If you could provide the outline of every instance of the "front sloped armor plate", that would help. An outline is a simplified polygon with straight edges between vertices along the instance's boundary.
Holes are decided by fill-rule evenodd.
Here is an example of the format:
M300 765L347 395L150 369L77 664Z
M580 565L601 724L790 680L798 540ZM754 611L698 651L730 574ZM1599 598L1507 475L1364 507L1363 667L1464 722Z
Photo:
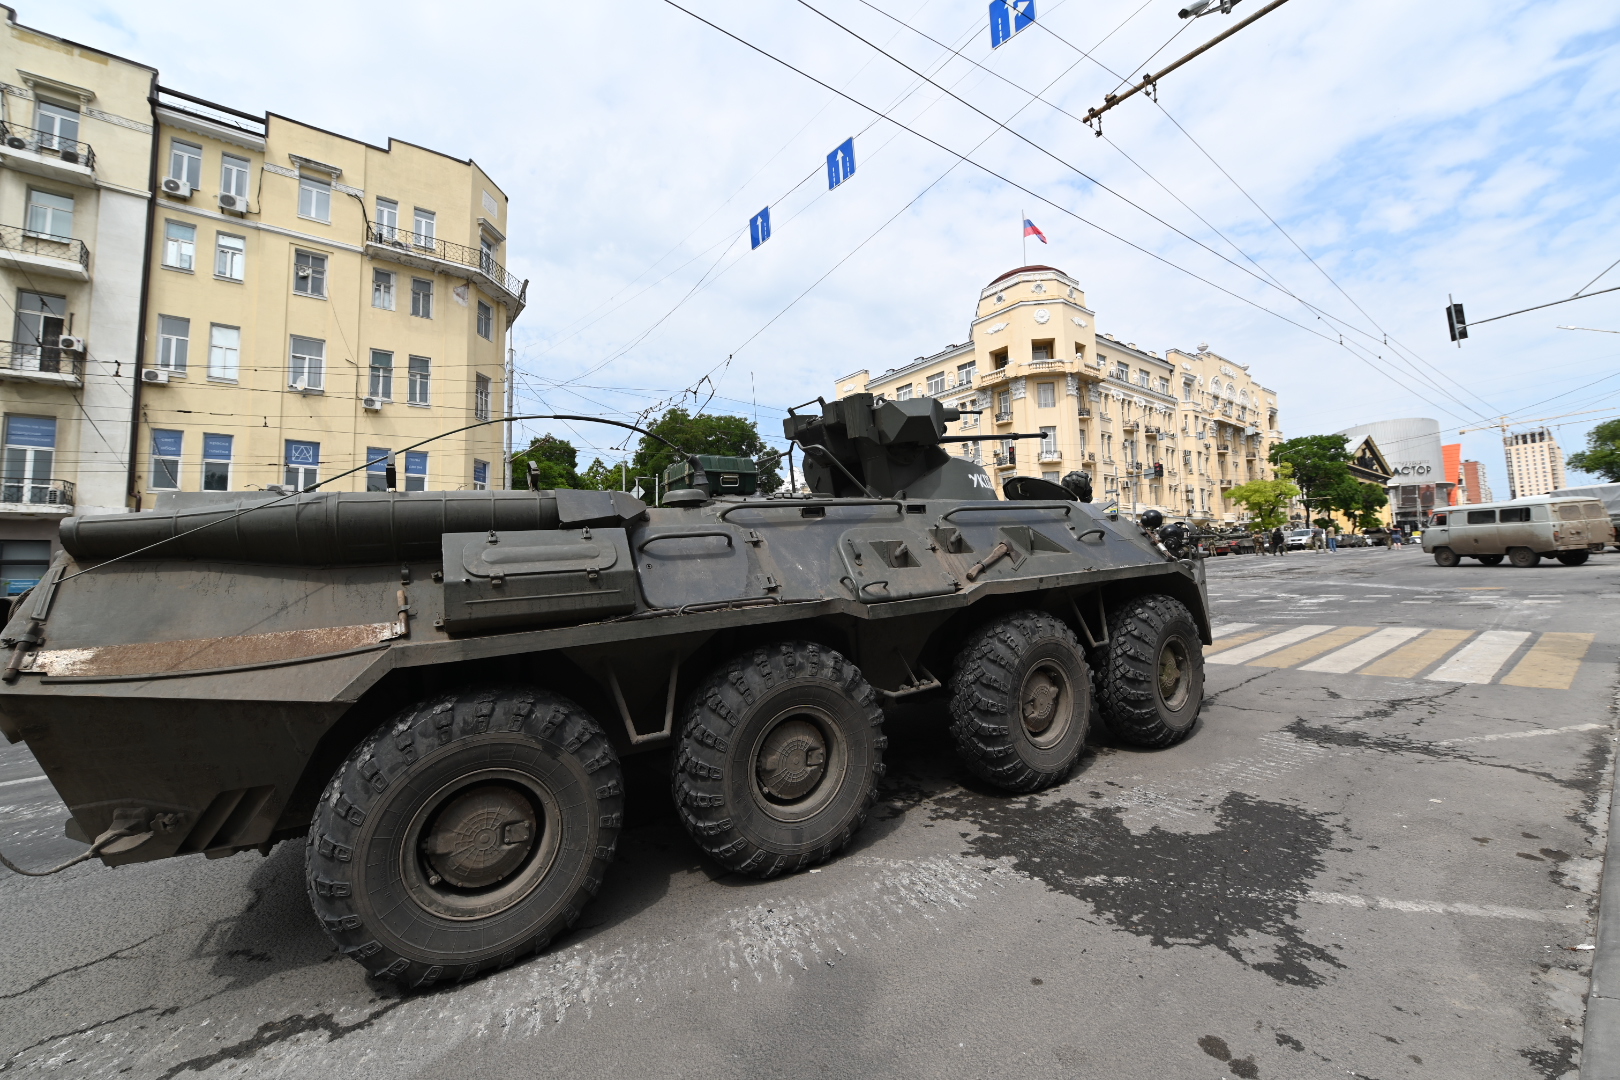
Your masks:
M925 534L891 526L867 526L847 530L842 535L838 545L846 575L860 600L870 603L904 600L950 593L960 589L958 581L947 569Z

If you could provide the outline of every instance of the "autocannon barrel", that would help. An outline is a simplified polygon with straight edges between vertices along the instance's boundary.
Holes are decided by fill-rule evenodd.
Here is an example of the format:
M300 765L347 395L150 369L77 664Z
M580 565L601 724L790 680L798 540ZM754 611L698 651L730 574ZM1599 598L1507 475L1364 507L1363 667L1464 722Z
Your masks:
M78 561L124 556L159 543L145 558L203 558L290 565L360 564L440 558L442 533L453 532L545 530L578 526L622 526L644 514L645 505L625 493L590 491L449 491L441 492L307 492L278 502L274 494L190 495L177 497L162 512L88 517L63 522L61 544Z

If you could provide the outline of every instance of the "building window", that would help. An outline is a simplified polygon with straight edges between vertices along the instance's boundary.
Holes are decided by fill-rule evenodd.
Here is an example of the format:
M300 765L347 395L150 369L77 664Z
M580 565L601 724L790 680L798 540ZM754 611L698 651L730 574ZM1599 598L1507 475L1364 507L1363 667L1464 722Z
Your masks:
M997 395L997 418L1010 417L1011 413L1010 408L1010 404L1011 398L1010 391L1000 391Z
M913 391L912 384L908 383L895 388L894 395L894 400L899 401L910 400L913 395Z
M412 283L411 312L413 316L430 319L433 317L433 282L427 279L413 278Z
M972 384L976 374L976 362L970 362L957 366L956 372L957 376L957 386L968 386Z
M1087 456L1087 431L1082 427L1077 433L1078 436L1077 443L1080 459L1084 460Z
M436 215L433 211L416 208L414 212L414 225L415 241L418 246L433 247L436 237Z
M1192 380L1184 380L1182 388L1182 401L1189 402L1193 401L1194 383Z
M3 478L0 482L0 503L46 503L52 500L51 476L53 465L57 421L53 418L11 415L5 418L5 453Z
M428 464L428 452L407 452L405 456L405 491L425 491L427 486Z
M294 291L298 294L321 298L326 297L326 284L327 256L299 250L295 255Z
M396 238L398 223L398 205L396 201L379 197L376 201L376 219L374 223L377 237L381 240L391 242Z
M226 434L203 433L203 468L202 491L229 491L234 437Z
M74 109L41 100L37 102L36 117L36 127L41 133L40 145L42 149L72 149L71 144L78 142L80 114Z
M395 285L396 275L392 272L374 268L373 275L373 290L372 307L390 311L395 310Z
M1055 453L1057 449L1056 426L1042 426L1040 430L1041 438L1040 448L1042 453Z
M485 374L475 374L475 419L482 421L490 420L491 410L491 379Z
M182 182L194 190L200 187L202 147L174 138L171 142L171 152L169 170L169 177Z
M366 469L366 491L371 492L381 492L388 491L386 473L387 465L392 456L387 448L368 447L366 451L367 458Z
M316 442L285 440L285 483L296 490L303 491L313 489L318 483L318 475L320 460L320 444Z
M1151 384L1151 375L1149 371L1145 369L1138 370L1137 383L1144 388L1150 388Z
M945 392L945 379L946 377L944 372L938 372L927 377L927 392L929 396L937 396Z
M185 375L187 369L189 348L189 319L163 315L159 315L159 341L160 345L158 361L159 368L175 374Z
M172 220L166 222L163 265L168 268L189 271L194 270L196 228L192 225Z
M217 236L215 275L219 278L236 281L243 281L245 265L245 241L243 237L220 233Z
M493 340L493 310L490 305L482 301L478 301L476 311L476 325L478 335L489 340Z
M472 485L474 490L486 490L488 486L489 462L475 459L473 463Z
M1037 407L1042 408L1053 408L1056 404L1055 382L1042 382L1037 384Z
M371 353L370 372L370 396L386 401L392 401L393 352L373 349Z
M176 430L153 429L151 436L151 472L149 488L153 490L177 490L180 485L180 473L183 444L183 432Z
M208 368L208 379L237 382L239 375L239 360L241 337L241 328L216 324L211 326Z
M485 273L493 275L497 264L496 256L497 250L497 244L485 236L480 236L480 267Z
M331 184L327 181L307 176L300 176L299 201L298 213L300 217L330 224Z
M221 164L221 180L220 187L221 193L231 195L243 200L247 200L251 165L248 160L231 154L223 154Z
M31 235L56 239L70 239L73 235L74 197L30 188L27 193L26 231Z
M324 340L293 335L291 339L291 348L289 374L289 386L299 390L321 390L324 386Z
M1162 394L1170 394L1170 380L1166 377L1160 377L1158 380L1158 391Z
M411 405L430 405L430 359L425 357L411 356L408 361L408 400Z
M65 331L67 323L67 299L62 296L19 290L17 303L14 335L18 351L16 355L19 365L51 372L60 371L61 353L57 340Z
M1052 348L1050 342L1032 342L1032 351L1031 356L1032 362L1047 361L1052 359Z
M1114 371L1114 377L1119 380L1125 382L1130 382L1130 370L1128 365L1123 363L1118 363Z
M38 584L48 570L51 557L51 545L49 541L2 541L0 545L0 581L4 586L4 596L16 596Z

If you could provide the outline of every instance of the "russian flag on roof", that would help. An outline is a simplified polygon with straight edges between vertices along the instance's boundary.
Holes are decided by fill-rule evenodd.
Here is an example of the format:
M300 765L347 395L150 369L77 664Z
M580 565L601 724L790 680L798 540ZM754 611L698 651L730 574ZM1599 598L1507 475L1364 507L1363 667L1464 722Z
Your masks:
M1025 237L1034 236L1044 244L1048 243L1047 238L1031 220L1026 218L1023 223L1024 225L1024 230L1023 234Z

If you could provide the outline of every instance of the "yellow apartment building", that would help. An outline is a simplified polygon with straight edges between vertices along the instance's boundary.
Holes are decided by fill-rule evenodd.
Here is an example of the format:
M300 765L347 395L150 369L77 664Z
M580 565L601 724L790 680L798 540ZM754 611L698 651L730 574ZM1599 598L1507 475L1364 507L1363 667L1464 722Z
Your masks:
M387 461L395 462L398 490L503 488L503 424L489 424L402 454L406 446L505 413L507 330L524 307L526 286L505 270L507 197L476 163L396 140L381 148L270 113L258 116L159 87L156 98L158 177L145 325L147 347L136 393L134 505L149 510L161 492L303 488L365 465L326 490L384 490Z
M130 412L140 341L140 305L151 182L153 128L150 101L156 70L19 24L8 6L0 36L0 286L10 330L0 348L0 595L16 595L42 576L53 554L60 521L74 514L124 512L130 452Z
M952 435L1040 434L1040 440L994 440L959 444L959 452L984 464L1000 482L1014 475L1037 475L1053 481L1074 470L1090 474L1099 501L1116 499L1128 513L1155 508L1167 515L1208 523L1236 522L1241 508L1226 505L1222 492L1245 479L1271 476L1264 458L1279 438L1275 392L1256 384L1244 367L1207 351L1158 353L1098 332L1078 280L1051 266L1025 266L1001 275L982 290L967 341L874 376L864 369L837 381L838 396L868 391L898 399L931 395L959 408L981 410L953 426Z

